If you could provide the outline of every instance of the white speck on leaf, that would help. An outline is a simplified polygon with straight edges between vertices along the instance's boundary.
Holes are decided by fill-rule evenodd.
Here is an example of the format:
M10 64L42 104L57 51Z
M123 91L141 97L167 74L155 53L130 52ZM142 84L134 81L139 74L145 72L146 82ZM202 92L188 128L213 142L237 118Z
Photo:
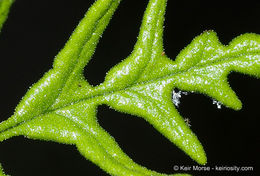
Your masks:
M176 92L173 90L172 95L172 100L175 106L178 107L180 103L180 99L183 93L183 95L188 95L188 92L184 92L180 91Z
M213 100L213 104L216 104L218 109L221 109L222 104L219 102L215 100Z

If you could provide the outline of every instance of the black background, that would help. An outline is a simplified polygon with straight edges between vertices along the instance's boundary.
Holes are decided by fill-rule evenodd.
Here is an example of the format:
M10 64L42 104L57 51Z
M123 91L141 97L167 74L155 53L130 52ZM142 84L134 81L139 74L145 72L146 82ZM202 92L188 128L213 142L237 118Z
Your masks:
M17 0L12 9L9 17L0 35L0 57L1 65L0 74L1 82L0 121L4 120L11 116L15 107L30 85L34 84L47 71L51 68L54 57L63 46L73 30L88 8L94 0L77 0L73 1L51 0L40 1L28 0ZM181 98L181 103L178 109L183 117L188 117L191 121L191 128L197 135L203 145L208 157L208 166L254 166L254 172L188 172L196 175L256 175L258 168L257 161L259 161L259 120L260 80L247 76L235 73L231 73L228 78L231 86L243 103L243 110L235 111L224 107L217 109L210 98L197 94L190 94ZM227 44L235 37L244 33L251 32L260 34L260 1L230 1L230 6L227 2L209 1L205 2L199 1L175 1L169 0L167 8L164 41L166 54L174 60L181 49L190 43L193 38L206 30L213 30L217 32L221 42ZM107 175L103 171L80 155L74 146L63 145L52 142L30 140L23 137L16 137L0 143L0 160L6 172L13 176L53 176L60 175L64 176L75 175L80 176L87 175L94 176ZM125 152L136 162L151 169L165 173L174 173L173 166L178 165L192 166L197 164L143 120L143 119L113 111L106 106L100 106L98 110L98 119L101 125L114 137ZM92 59L85 69L86 79L95 86L102 82L106 72L122 59L129 55L135 43L144 10L148 0L123 0L102 38Z

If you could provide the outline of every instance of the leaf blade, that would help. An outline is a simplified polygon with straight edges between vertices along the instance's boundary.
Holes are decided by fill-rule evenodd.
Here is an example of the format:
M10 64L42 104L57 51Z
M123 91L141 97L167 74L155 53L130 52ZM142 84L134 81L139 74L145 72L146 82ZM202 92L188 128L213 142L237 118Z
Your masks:
M118 92L111 95L107 98L105 104L109 105L112 108L121 112L131 114L136 116L141 117L151 124L153 127L192 158L200 164L205 164L207 159L204 151L202 146L196 136L189 128L173 106L172 100L168 96L164 98L165 94L167 93L163 92L161 96L152 99L149 95L154 96L150 90L146 95L143 92L135 90L128 90L126 91ZM161 85L165 91L165 89L170 90L167 85ZM158 88L156 91L159 92Z
M139 36L133 51L130 56L112 68L107 74L104 82L101 86L111 87L117 89L123 88L132 84L136 82L139 78L145 68L153 58L159 55L163 52L162 41L164 16L166 5L167 0L150 0L147 6L146 12L145 12L140 30Z
M53 105L61 93L63 88L67 82L74 69L75 65L79 62L78 66L82 68L82 65L87 63L93 53L96 46L101 35L104 30L110 19L120 2L120 0L99 0L101 1L96 1L90 9L86 14L85 18L80 22L77 28L62 51L56 56L54 61L53 68L43 76L44 77L31 87L18 105L13 116L6 121L0 124L0 131L4 130L15 124L18 124L22 122L46 112L49 107ZM95 41L91 40L92 30L95 26L95 20L102 20L97 22L101 24L97 28L97 35L94 36L94 40ZM85 48L89 49L89 54L85 58L77 57L81 52L84 48L85 43L87 45ZM89 37L92 44L90 47L88 41ZM91 87L85 84L86 86L85 88L89 90ZM77 61L81 58L81 62ZM77 76L81 76L79 72ZM102 18L104 15L105 19Z
M260 38L257 34L238 37L227 48L221 44L214 33L209 31L194 39L192 43L182 51L174 62L164 55L162 37L163 25L166 0L150 0L144 18L137 43L132 54L125 60L110 70L103 84L94 88L85 81L82 72L83 68L87 63L93 53L100 36L117 6L120 0L99 0L92 7L87 14L85 19L91 18L85 22L81 22L65 47L57 56L53 64L54 68L45 75L42 80L36 83L18 106L15 115L9 120L0 124L0 141L16 135L23 135L37 139L41 139L76 145L81 153L109 173L116 175L166 175L154 172L136 164L126 155L121 150L113 138L98 125L95 116L96 107L101 104L106 104L117 110L142 117L150 123L165 136L200 164L206 164L206 155L198 139L185 123L173 105L171 98L171 89L178 88L184 90L201 92L217 99L227 106L236 109L241 109L241 103L228 84L226 76L232 70L260 77L259 68L260 62L259 58ZM86 31L82 33L86 26L90 26ZM103 11L96 14L96 10ZM100 21L94 26L95 21ZM248 57L243 53L249 53Z
M0 33L1 31L1 30L3 26L3 25L5 22L8 16L9 11L11 6L14 2L14 0L0 0Z
M260 78L260 36L256 34L245 34L240 36L236 38L227 46L222 45L218 40L215 32L207 31L196 38L195 38L191 44L192 47L197 43L203 43L200 38L207 38L204 43L209 49L206 48L204 54L201 59L197 59L198 61L186 71L181 71L177 74L172 76L175 80L178 88L189 91L194 91L205 94L219 101L226 106L231 108L237 110L241 109L242 104L236 95L230 87L227 78L228 74L233 71L241 73ZM179 55L175 61L178 66L181 62L183 60L187 61L189 59L185 56L190 56L193 52L190 46L187 46ZM181 68L185 68L185 66L180 66ZM196 51L201 52L198 48ZM212 38L209 41L208 38ZM208 60L205 58L209 58Z

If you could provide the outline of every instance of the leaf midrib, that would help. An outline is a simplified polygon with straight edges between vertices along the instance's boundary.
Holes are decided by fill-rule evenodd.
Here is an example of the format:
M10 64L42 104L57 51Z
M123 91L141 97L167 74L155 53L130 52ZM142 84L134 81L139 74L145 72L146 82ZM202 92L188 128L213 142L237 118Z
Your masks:
M148 81L144 81L135 83L129 85L124 88L119 89L115 90L105 91L107 89L103 89L103 91L99 92L95 95L95 93L91 96L76 100L65 105L52 109L49 111L47 112L52 112L57 110L60 109L65 108L71 105L74 105L83 101L101 96L105 96L107 95L116 93L124 90L128 90L135 87L140 85L144 85L149 84L154 82L158 82L161 80L166 79L164 78L175 76L173 75L183 74L190 71L190 70L204 68L202 67L213 65L221 62L225 60L232 59L237 57L255 55L260 55L260 51L258 52L252 52L245 54L241 54L234 56L226 58L221 59L210 64L205 64L197 66L196 65L186 70L177 71L177 72L165 75L160 77L154 78ZM95 87L98 88L99 86ZM95 91L94 89L93 93ZM99 91L98 89L97 91Z
M95 95L93 95L89 97L82 98L67 104L63 106L57 107L58 108L48 110L41 114L25 121L21 122L10 128L5 129L5 130L0 132L1 133L7 131L20 125L24 123L26 123L38 117L49 114L54 113L55 113L55 111L65 108L69 106L76 105L74 104L80 103L89 99L91 99L116 93L124 90L128 90L139 85L144 85L152 83L156 81L157 82L168 77L171 77L175 75L182 74L188 72L193 69L196 69L205 67L205 65L208 66L221 62L224 60L232 59L237 57L255 55L259 54L260 56L260 51L256 52L250 52L246 54L240 54L232 57L224 58L210 64L205 64L197 66L196 65L186 70L182 70L171 74L166 75L146 81L136 83L128 85L127 87L115 90L108 91L106 92L104 88L103 91L99 92ZM99 86L95 87L98 88L98 87Z
M100 24L100 22L103 18L107 17L106 16L109 12L110 8L116 1L117 0L112 0L113 2L108 6L106 12L105 10L103 14L101 14L101 15L95 23L95 24L92 31L91 30L91 35L87 38L86 38L81 47L80 51L76 60L76 64L75 62L74 65L70 73L74 73L75 69L76 69L78 64L80 61L80 56L82 55L83 49L87 43L91 40L94 34L97 30ZM60 95L61 95L63 91L66 86L67 82L69 82L69 81L73 75L74 74L70 74L67 79L66 79L64 84L60 92L58 97L56 98L58 99ZM90 58L86 59L89 60L89 59Z

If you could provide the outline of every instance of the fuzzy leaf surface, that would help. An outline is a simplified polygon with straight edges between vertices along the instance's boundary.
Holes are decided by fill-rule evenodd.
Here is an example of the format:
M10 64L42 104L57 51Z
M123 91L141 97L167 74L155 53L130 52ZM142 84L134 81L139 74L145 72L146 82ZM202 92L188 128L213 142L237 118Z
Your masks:
M83 69L91 58L101 35L118 5L121 0L99 0L94 3L76 29L65 46L56 57L52 69L44 75L42 79L31 87L17 107L13 116L0 124L0 142L14 136L23 135L32 139L48 140L66 144L74 144L83 156L96 164L111 175L125 176L132 175L136 176L167 175L155 172L137 164L122 151L116 142L99 124L96 115L98 105L105 104L118 111L135 115L142 118L151 124L161 133L193 159L200 164L206 164L206 156L202 146L195 134L194 134L178 112L172 101L172 92L174 88L186 91L195 91L212 97L228 107L238 110L243 106L228 84L227 76L232 70L260 78L260 36L256 34L245 34L236 38L227 46L222 45L213 31L207 31L194 39L177 57L174 62L164 54L163 43L163 26L166 0L150 0L145 13L139 35L133 51L127 58L112 68L107 74L103 83L95 87L91 86L85 79L83 75ZM178 176L187 174L174 174Z

